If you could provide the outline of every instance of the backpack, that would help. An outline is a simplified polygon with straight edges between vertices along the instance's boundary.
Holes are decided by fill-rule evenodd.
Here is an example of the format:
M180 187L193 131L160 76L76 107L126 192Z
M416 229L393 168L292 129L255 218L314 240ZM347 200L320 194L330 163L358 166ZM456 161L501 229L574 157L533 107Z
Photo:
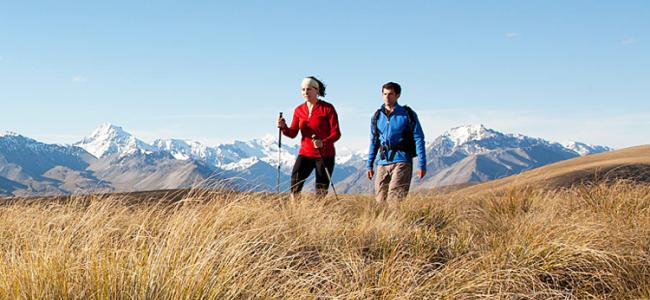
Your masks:
M414 157L417 155L416 150L415 139L414 141L413 131L416 125L416 121L413 110L409 106L405 105L401 106L406 110L407 114L408 122L408 128L403 138L402 143L397 145L393 145L391 149L384 149L384 147L379 146L380 151L393 150L391 157L391 162L394 155L395 150L400 150L404 151ZM373 129L373 137L375 140L375 144L379 145L379 132L377 124L378 118L383 108L379 108L374 114L372 119ZM382 157L386 157L383 154Z

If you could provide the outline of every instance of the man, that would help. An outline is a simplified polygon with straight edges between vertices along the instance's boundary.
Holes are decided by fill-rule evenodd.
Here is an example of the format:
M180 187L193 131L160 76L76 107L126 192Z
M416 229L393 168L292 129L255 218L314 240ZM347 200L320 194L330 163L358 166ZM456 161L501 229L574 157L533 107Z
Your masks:
M375 176L374 165L377 154L379 153L377 176L375 182L376 201L381 204L388 202L394 204L404 199L409 191L413 170L413 157L417 155L418 161L417 175L421 179L426 175L426 161L424 133L415 112L407 106L402 106L396 103L401 93L401 88L399 84L392 82L388 82L382 86L384 104L374 115L371 121L371 136L367 164L367 176L370 181Z

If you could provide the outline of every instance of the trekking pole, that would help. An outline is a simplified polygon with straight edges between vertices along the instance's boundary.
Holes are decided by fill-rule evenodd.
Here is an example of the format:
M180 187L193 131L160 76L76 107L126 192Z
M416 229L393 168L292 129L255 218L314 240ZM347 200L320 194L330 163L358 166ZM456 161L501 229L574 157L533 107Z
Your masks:
M318 151L321 162L325 168L326 174L328 178L337 202L339 201L338 196L335 189L334 184L331 177L329 170L325 164L322 154L321 148L316 148ZM316 139L316 135L312 135L312 139Z
M281 142L282 132L282 128L279 127L278 132L278 158L277 177L277 181L276 185L277 189L277 193L280 193L280 184L281 164ZM279 118L282 118L282 112L279 113Z

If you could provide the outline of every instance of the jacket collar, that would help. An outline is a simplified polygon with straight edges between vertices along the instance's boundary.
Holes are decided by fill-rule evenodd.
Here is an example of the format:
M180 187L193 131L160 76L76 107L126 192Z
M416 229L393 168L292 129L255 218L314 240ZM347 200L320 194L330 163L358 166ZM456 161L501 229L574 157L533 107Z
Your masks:
M314 107L318 106L319 104L320 106L321 101L319 98L314 104ZM305 100L303 103L303 105L307 106L308 105L308 101Z
M396 103L394 108L393 111L394 112L396 112L401 111L402 107L402 106L398 104L400 103ZM385 105L386 104L382 104L381 109L382 112L386 115L388 115L387 112Z

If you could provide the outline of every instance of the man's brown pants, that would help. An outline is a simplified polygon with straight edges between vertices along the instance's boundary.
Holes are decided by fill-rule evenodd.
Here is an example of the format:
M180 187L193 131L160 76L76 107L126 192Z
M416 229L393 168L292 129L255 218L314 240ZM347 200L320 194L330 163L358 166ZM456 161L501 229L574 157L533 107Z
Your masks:
M400 163L402 162L388 165L379 165L375 181L375 186L376 202L382 204L388 202L388 203L395 204L399 202L405 198L409 191L412 175L412 163Z

